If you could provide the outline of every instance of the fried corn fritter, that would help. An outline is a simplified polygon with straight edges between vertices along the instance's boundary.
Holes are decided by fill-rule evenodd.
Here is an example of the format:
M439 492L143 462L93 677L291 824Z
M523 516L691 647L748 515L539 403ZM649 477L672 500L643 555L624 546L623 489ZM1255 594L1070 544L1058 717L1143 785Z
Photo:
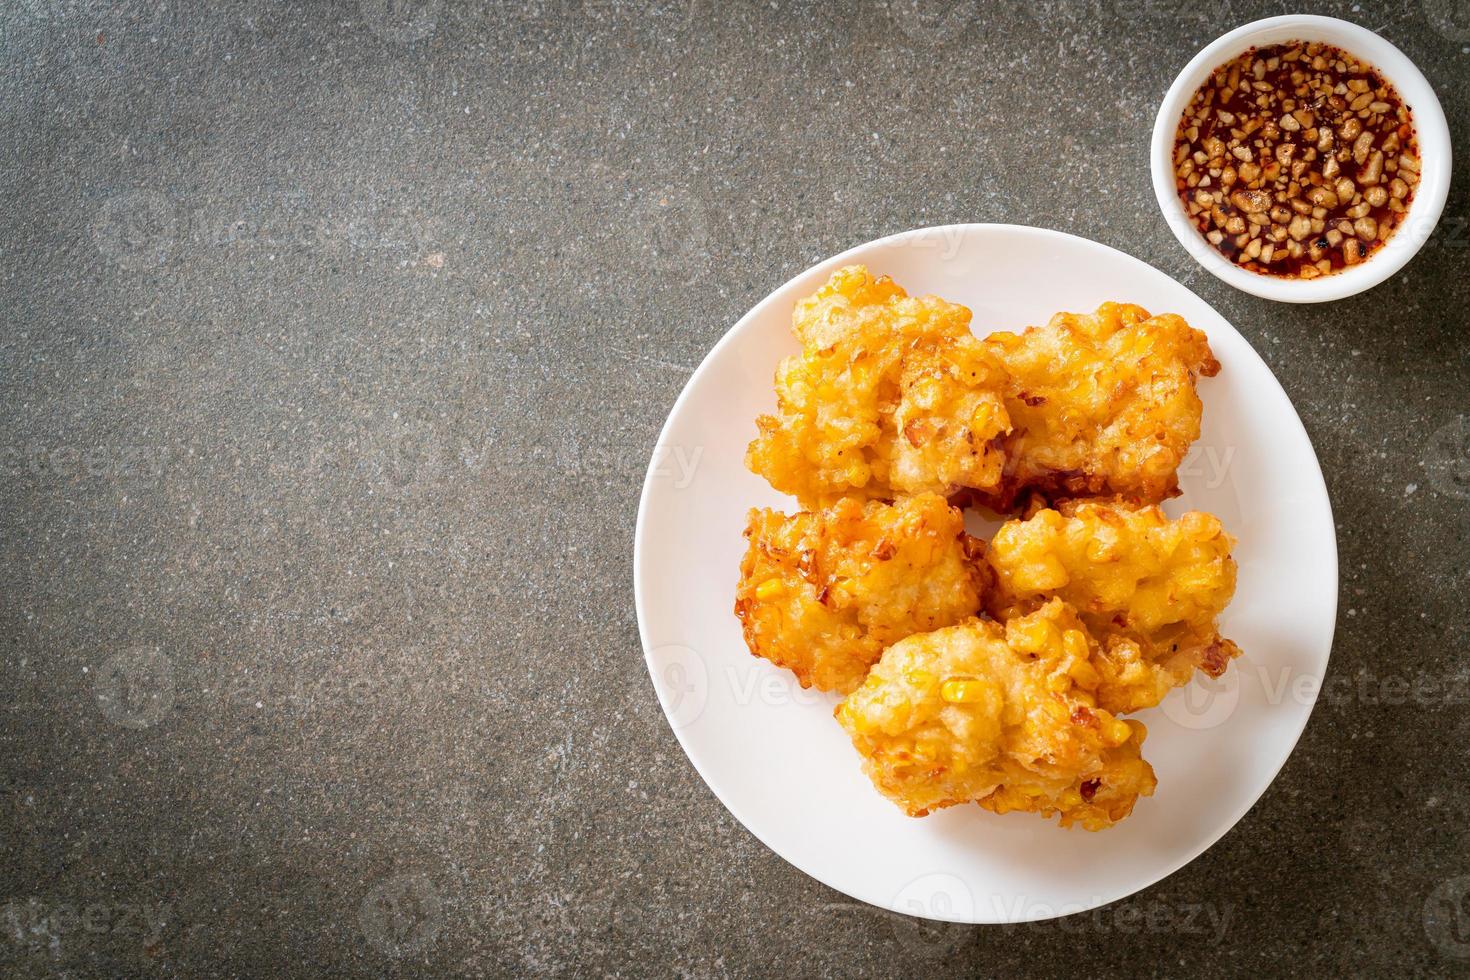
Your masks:
M936 494L922 494L893 504L845 498L824 509L787 516L772 510L751 510L746 533L749 543L734 604L751 653L794 671L802 685L847 693L859 685L884 648L910 634L950 625L976 614L981 608L984 570L979 542L965 534L962 513Z
M911 297L888 277L875 278L862 265L838 269L824 286L794 307L793 330L804 351L783 361L776 374L777 412L757 419L759 434L747 450L746 465L780 491L796 496L807 509L843 496L889 500L901 495L928 492L949 495L965 487L990 492L999 486L1004 462L999 440L1011 428L1002 394L1006 379L997 361L970 332L970 310L932 296Z
M939 808L973 801L998 814L1021 809L1098 831L1128 816L1138 797L1151 795L1156 783L1152 768L1139 755L1147 731L1141 723L1119 719L1099 707L1087 687L1097 681L1090 664L1094 646L1072 608L1056 599L1032 613L1001 624L980 619L904 639L887 649L862 686L839 705L836 714L863 758L864 769L878 790L914 817Z
M1098 704L1110 711L1124 713L1155 706L1171 689L1188 682L1197 668L1218 677L1240 649L1219 635L1216 620L1234 594L1237 567L1230 554L1234 541L1215 516L1194 511L1172 521L1156 506L1133 507L1111 502L1074 502L1002 525L986 549L986 560L996 579L987 604L992 614L1000 618L1028 611L1055 596L1074 606L1101 647L1093 663L1099 673Z
M976 498L999 511L1011 511L1018 499L1033 491L1051 500L1079 497L1125 495L1153 504L1178 494L1176 471L1192 443L1199 437L1202 406L1195 389L1198 376L1213 377L1219 370L1205 335L1174 314L1153 316L1137 305L1105 303L1091 315L1059 313L1044 327L1032 327L1019 334L1004 332L989 335L983 344L1001 362L1009 377L1005 401L1012 428L1003 445L1007 456L1005 482L996 492Z

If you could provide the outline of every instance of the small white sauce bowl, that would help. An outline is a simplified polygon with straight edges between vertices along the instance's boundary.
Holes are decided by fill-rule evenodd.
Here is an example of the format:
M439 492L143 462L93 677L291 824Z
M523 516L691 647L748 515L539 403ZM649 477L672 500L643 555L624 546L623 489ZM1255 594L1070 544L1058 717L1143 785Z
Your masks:
M1151 168L1155 193L1166 220L1177 239L1206 270L1237 289L1268 299L1296 304L1337 300L1365 291L1395 274L1417 253L1436 227L1447 199L1452 165L1449 131L1440 101L1424 75L1398 48L1370 30L1336 18L1306 15L1286 15L1256 21L1231 31L1200 51L1178 76L1163 99L1152 135ZM1337 47L1371 64L1394 88L1411 111L1420 151L1421 180L1412 197L1408 212L1391 237L1362 263L1316 279L1306 280L1263 275L1244 269L1218 252L1192 223L1176 190L1173 153L1178 123L1190 99L1215 68L1251 49L1293 41L1320 42Z

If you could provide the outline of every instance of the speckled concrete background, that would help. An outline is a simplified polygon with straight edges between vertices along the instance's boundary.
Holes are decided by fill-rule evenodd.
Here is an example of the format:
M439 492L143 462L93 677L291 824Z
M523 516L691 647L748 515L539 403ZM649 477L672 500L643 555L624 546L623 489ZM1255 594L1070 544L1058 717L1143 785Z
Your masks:
M285 3L11 0L1 16L0 224L0 627L3 644L0 974L81 976L502 973L867 974L962 966L988 974L1461 971L1470 965L1469 737L1470 412L1470 213L1463 162L1442 228L1402 277L1357 300L1313 309L1278 306L1235 292L1193 268L1156 213L1145 168L1145 138L1166 83L1204 42L1281 4L1100 0L929 9L909 3L630 3L562 0L485 9L451 0ZM814 260L887 232L954 221L1015 221L1064 229L1111 244L1171 271L1217 306L1262 351L1300 410L1321 457L1339 520L1343 595L1332 670L1347 692L1322 706L1274 788L1232 833L1181 873L1104 912L1032 927L934 929L847 902L769 853L727 814L689 766L662 717L642 667L630 586L632 528L642 473L658 427L693 365L756 299ZM1380 29L1434 80L1461 145L1470 122L1470 6L1454 0L1310 7Z

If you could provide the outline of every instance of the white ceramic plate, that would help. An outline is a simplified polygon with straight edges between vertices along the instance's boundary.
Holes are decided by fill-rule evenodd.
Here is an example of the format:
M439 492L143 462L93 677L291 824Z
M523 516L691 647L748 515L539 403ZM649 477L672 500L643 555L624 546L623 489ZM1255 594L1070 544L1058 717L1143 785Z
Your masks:
M1317 460L1294 408L1263 361L1229 323L1195 295L1151 266L1108 247L1059 232L1009 225L956 225L901 234L860 246L809 269L766 297L723 337L692 376L664 427L644 486L635 539L635 598L647 663L666 715L695 768L730 811L774 852L829 886L872 905L926 918L981 923L1043 919L1101 906L1157 882L1203 852L1248 812L1285 762L1308 719L1329 658L1337 599L1336 543L1330 506ZM1139 718L1150 726L1144 753L1157 771L1159 789L1118 826L1099 833L1065 829L1031 814L994 815L976 806L956 806L922 819L909 819L871 787L832 712L837 697L801 689L788 673L748 654L732 608L748 508L795 506L742 466L756 415L775 406L771 380L779 359L799 349L788 331L793 302L822 284L834 268L854 262L890 276L912 293L933 293L972 308L977 333L1043 323L1057 310L1090 311L1104 300L1134 301L1154 312L1176 312L1207 333L1223 371L1199 386L1205 407L1202 439L1181 470L1182 496L1165 507L1174 515L1192 507L1212 511L1238 537L1239 587L1222 629L1246 651L1221 681L1198 681Z

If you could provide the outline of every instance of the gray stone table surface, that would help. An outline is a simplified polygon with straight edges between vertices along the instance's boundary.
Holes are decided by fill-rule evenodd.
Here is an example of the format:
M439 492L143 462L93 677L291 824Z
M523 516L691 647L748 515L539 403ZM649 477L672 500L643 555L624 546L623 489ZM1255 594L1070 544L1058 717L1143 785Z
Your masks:
M1168 232L1151 197L1145 149L1157 102L1180 67L1211 38L1283 4L1113 0L916 7L911 3L553 1L480 7L453 0L292 3L10 0L0 14L0 188L0 684L0 975L76 977L497 974L890 975L953 969L1000 975L1465 972L1470 962L1470 692L1469 333L1470 265L1465 139L1470 128L1470 7L1454 1L1309 5L1380 30L1436 84L1462 152L1444 223L1403 275L1355 301L1296 309L1245 296L1197 270ZM744 311L799 269L851 245L909 227L963 221L1020 222L1066 230L1116 246L1176 275L1233 321L1281 378L1318 450L1337 516L1342 590L1330 688L1280 778L1235 829L1181 872L1104 912L1033 926L933 929L853 903L792 868L743 830L701 782L666 725L643 667L632 599L631 539L642 474L658 429L693 367Z

